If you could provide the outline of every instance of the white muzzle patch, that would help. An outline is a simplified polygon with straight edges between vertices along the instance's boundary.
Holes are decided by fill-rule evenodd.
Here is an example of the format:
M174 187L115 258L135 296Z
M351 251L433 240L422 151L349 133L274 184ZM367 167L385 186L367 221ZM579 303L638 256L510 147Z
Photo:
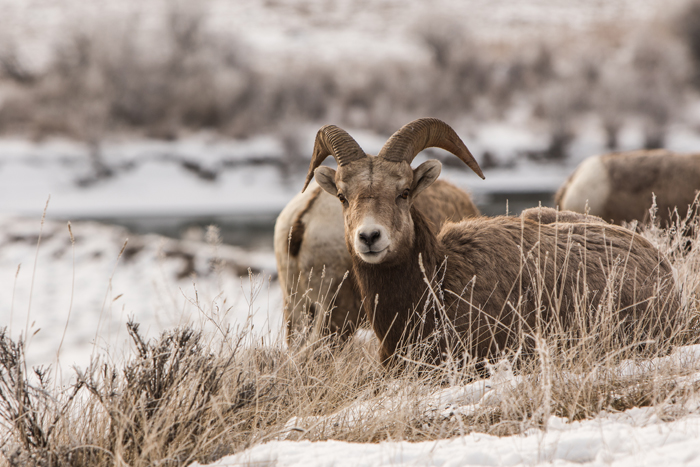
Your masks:
M374 218L367 216L354 233L353 244L355 251L362 260L368 263L376 264L381 262L389 251L391 240L388 229L376 222Z

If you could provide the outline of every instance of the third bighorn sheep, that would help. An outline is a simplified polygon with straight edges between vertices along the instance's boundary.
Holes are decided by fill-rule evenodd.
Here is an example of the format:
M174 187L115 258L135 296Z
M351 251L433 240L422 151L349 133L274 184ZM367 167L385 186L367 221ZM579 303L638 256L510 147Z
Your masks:
M343 215L341 203L313 183L309 189L293 198L279 215L275 225L274 244L279 280L283 291L285 307L284 312L287 331L287 342L291 345L303 343L309 337L316 338L331 334L343 341L354 332L362 318L362 302L352 272L352 260L345 244ZM479 211L467 193L444 181L438 181L416 198L415 207L423 213L436 232L445 221L458 221L466 217L479 216ZM325 321L316 314L331 304L330 298L335 295L332 309ZM318 324L320 332L315 336L311 331L311 324ZM346 272L350 273L340 285Z
M409 166L418 153L428 147L442 147L457 156L481 176L481 169L457 134L443 121L427 118L411 122L393 134L376 157L367 155L350 135L336 126L324 126L317 134L313 158L307 176L307 186L314 174L319 185L342 203L345 222L345 237L360 293L364 298L365 312L381 344L381 360L387 364L407 349L403 344L427 343L426 361L437 362L452 351L465 352L479 362L517 344L520 335L531 335L555 325L566 330L582 317L585 323L604 312L616 323L622 337L632 340L665 334L679 303L670 265L653 245L630 230L600 222L538 223L530 216L469 219L444 225L437 235L429 226L423 214L414 207L415 198L438 179L442 164L430 159L414 169ZM319 165L330 154L338 161L338 170ZM427 293L425 278L433 278L433 292ZM632 328L643 333L632 335Z
M688 208L693 202L700 187L700 154L678 154L665 150L641 150L595 156L586 159L560 188L555 196L555 203L563 210L583 212L587 209L589 213L615 223L636 221L643 222L649 221L649 211L655 195L658 211L658 218L662 226L671 220L670 214L677 208L680 216L685 216Z

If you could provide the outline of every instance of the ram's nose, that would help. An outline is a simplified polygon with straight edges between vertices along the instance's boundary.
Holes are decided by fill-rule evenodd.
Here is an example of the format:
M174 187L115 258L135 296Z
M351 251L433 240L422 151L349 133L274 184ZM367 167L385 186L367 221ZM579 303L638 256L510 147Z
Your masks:
M391 242L390 234L385 227L375 222L366 222L357 228L353 242L353 247L355 251L365 262L374 263L378 263L382 261L388 252Z
M371 247L381 238L381 234L379 230L375 228L376 229L370 229L362 230L358 232L358 237L360 241L367 246Z

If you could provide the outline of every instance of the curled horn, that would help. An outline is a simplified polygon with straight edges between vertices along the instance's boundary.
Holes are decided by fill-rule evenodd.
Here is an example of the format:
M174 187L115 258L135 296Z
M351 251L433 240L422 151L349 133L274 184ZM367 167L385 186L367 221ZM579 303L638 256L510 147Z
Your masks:
M379 152L378 157L394 162L406 161L410 164L419 152L430 147L437 147L449 151L460 159L483 179L485 178L478 164L466 146L453 129L443 121L433 118L421 118L408 123L392 135Z
M365 153L354 139L345 131L334 125L324 125L318 132L316 136L312 158L302 192L304 192L313 177L315 169L330 155L334 157L340 166L344 166L356 160L366 157Z

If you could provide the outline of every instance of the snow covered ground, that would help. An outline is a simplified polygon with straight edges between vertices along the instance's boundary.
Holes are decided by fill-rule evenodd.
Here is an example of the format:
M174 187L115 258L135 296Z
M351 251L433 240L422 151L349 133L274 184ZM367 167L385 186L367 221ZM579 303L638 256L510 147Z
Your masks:
M275 441L255 447L236 455L226 457L208 466L286 466L321 467L430 466L441 467L484 466L626 466L630 467L653 466L700 466L700 415L696 413L673 421L662 421L651 408L637 408L618 414L602 414L596 419L569 423L557 417L550 418L547 431L531 430L523 435L507 437L498 437L480 433L475 433L451 439L418 443L398 442L387 442L376 444L359 444L336 441L310 442Z
M282 328L281 317L282 310L281 293L277 284L274 257L271 251L247 251L231 246L192 241L178 241L154 235L132 235L123 228L88 222L76 222L71 226L75 241L73 248L67 225L62 222L46 221L42 231L39 219L0 217L0 327L8 326L12 337L30 336L27 345L28 365L55 365L60 343L60 361L64 376L70 377L72 365L84 368L96 353L109 352L111 358L121 359L129 349L125 323L131 316L149 338L158 336L162 330L189 323L195 324L197 328L212 330L214 322L236 326L253 326L257 336L276 339ZM254 272L252 283L248 276L248 267ZM37 253L39 231L43 236Z

